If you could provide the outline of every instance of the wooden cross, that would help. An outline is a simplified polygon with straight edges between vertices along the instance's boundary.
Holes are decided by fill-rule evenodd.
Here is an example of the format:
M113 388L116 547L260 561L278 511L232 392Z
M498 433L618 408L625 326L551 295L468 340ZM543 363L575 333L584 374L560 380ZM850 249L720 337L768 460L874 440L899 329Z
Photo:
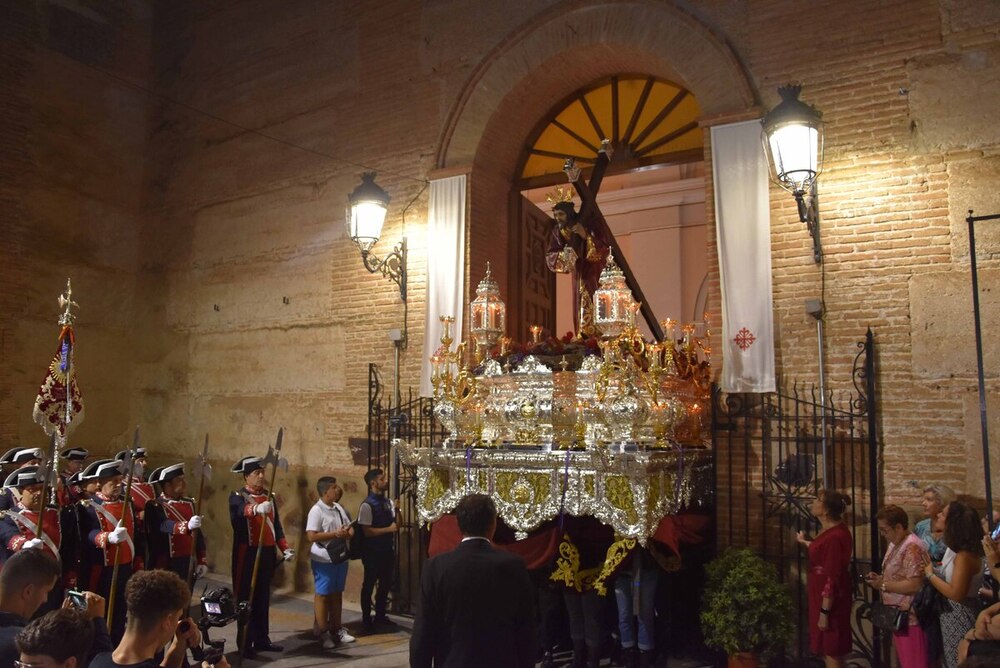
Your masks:
M608 241L616 262L626 278L626 283L632 292L633 296L640 304L640 311L656 341L662 341L664 337L663 331L641 289L615 237L607 224L596 200L601 183L611 160L612 151L609 140L605 139L602 143L588 182L583 180L573 158L569 158L565 161L564 170L581 199L581 205L578 218L584 228L601 232Z

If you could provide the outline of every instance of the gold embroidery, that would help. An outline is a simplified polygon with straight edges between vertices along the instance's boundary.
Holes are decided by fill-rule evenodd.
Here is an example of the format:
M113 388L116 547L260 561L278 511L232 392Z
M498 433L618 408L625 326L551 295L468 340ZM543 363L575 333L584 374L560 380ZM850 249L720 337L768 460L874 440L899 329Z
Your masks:
M633 538L619 538L608 548L603 567L593 583L593 588L602 596L607 594L606 582L616 571L620 565L636 546L638 542Z

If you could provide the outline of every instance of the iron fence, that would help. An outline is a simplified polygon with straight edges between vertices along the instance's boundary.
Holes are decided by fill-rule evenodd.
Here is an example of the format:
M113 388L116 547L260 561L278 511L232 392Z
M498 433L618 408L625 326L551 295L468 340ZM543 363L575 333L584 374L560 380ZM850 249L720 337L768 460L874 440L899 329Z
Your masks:
M399 407L393 405L391 396L385 395L377 365L369 364L368 468L379 468L397 473L393 477L391 494L399 501L403 519L397 534L396 553L397 557L396 570L390 604L391 609L395 614L414 615L419 588L420 573L425 560L429 535L426 527L421 527L416 506L417 479L415 469L399 466L399 461L391 461L391 443L393 438L400 438L419 447L430 447L433 443L442 441L448 434L433 418L433 399L413 395L412 389L402 396Z
M784 664L812 665L818 658L809 656L808 641L806 576L809 558L794 539L798 530L813 531L816 527L808 507L823 486L847 492L853 500L845 519L855 536L851 567L854 583L853 650L847 658L848 665L878 668L886 663L887 642L869 625L871 592L859 579L880 561L881 551L875 516L880 502L880 486L875 395L875 355L873 334L869 329L855 359L853 371L854 391L821 393L813 386L797 384L770 394L726 394L716 387L713 391L712 438L715 455L718 518L717 546L748 546L774 565L793 593L797 617L796 636L784 659Z

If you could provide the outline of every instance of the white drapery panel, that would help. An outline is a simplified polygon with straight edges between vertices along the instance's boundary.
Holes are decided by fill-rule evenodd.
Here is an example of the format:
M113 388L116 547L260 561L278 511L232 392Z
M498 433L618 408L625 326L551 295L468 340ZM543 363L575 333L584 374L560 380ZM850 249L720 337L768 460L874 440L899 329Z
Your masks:
M768 169L760 138L761 126L757 120L712 127L711 134L717 237L721 284L723 364L721 386L725 392L775 392L775 378Z
M464 302L465 236L466 206L466 175L430 181L427 233L427 265L428 281L425 317L425 335L421 365L420 396L432 397L430 358L440 345L442 330L439 316L450 315L456 319L451 333L457 341L461 338Z

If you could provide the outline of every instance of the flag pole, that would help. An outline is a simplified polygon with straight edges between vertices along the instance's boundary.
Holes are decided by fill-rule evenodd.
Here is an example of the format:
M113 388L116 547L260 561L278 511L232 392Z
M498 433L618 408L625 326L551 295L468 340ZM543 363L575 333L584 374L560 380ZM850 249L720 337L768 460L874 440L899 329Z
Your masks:
M203 449L200 461L201 467L201 476L194 514L200 516L201 512L207 469L208 465L207 460L207 456L209 445L209 434L206 433ZM188 586L193 589L194 583L194 574L197 558L197 542L201 529L195 529L191 532L192 542L192 547L187 577Z
M135 456L139 446L140 433L138 425L135 430L133 445L126 456L127 460L126 464L128 479L123 500L122 516L118 523L116 528L125 526L130 511L132 507L131 500L131 490L134 477L135 463ZM106 622L109 632L112 627L116 597L117 583L119 572L119 559L121 544L117 543L115 547L113 570L106 612ZM133 554L133 559L137 556Z

